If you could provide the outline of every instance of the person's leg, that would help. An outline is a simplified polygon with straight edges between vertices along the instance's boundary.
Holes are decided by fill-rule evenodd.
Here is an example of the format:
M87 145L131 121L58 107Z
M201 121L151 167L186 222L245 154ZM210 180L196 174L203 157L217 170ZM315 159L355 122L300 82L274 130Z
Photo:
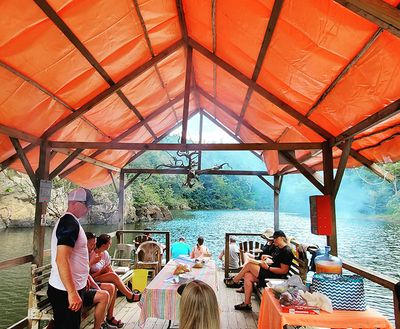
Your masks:
M55 288L50 285L49 284L47 293L51 305L53 309L54 322L55 328L60 329L80 329L81 313L81 309L75 312L68 309L69 304L68 300L68 296L67 292ZM79 291L81 298L83 291Z
M244 302L247 304L251 304L251 297L253 289L253 283L259 280L251 273L249 272L245 274L244 279L244 291L245 295Z
M114 317L113 315L116 298L116 288L114 284L110 283L101 283L100 288L103 290L107 291L110 297L109 303L107 311L107 319L110 319Z
M128 298L131 299L133 298L133 294L131 290L126 286L116 273L112 272L107 272L109 273L106 273L96 277L95 280L99 282L109 283L113 283L117 288L123 294Z
M94 320L94 329L100 329L102 323L104 322L109 301L110 296L108 292L104 290L97 290L93 300L94 305L95 303Z
M236 284L237 283L244 277L246 273L250 272L252 274L256 277L258 277L258 276L260 269L259 265L257 265L252 263L248 263L246 264L245 264L241 271L235 276L234 275L233 280Z

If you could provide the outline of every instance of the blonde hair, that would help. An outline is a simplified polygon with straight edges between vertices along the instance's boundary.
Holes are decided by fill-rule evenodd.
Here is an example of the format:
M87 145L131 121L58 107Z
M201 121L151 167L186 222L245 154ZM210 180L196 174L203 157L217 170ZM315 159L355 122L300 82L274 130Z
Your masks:
M199 280L195 280L191 282L184 288L180 302L180 329L220 329L220 317L217 299L214 290L207 284Z

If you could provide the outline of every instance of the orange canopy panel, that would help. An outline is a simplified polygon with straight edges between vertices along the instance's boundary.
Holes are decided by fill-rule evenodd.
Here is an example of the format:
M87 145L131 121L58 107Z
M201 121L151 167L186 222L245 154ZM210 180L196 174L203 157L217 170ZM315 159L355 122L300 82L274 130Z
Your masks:
M28 1L1 1L0 8L0 159L3 166L26 172L9 138L18 138L34 171L39 163L39 143L43 141L153 143L158 142L183 122L186 108L190 117L201 111L238 141L245 143L305 143L331 141L335 146L353 136L352 151L346 167L352 167L400 160L399 136L400 130L400 23L399 0L376 1L377 6L352 11L333 0L320 1L228 0L214 1L176 0L93 0L70 1L66 0ZM63 169L60 175L82 186L93 187L111 183L110 171L115 173L142 154L139 150L105 150L85 149ZM298 170L275 150L263 151L263 159L270 174L294 173ZM291 153L298 161L314 170L322 170L322 151L303 149ZM50 170L55 170L75 148L59 148L51 159ZM333 152L335 168L340 160L341 150L335 147ZM355 8L360 2L349 0ZM192 59L186 55L192 51Z

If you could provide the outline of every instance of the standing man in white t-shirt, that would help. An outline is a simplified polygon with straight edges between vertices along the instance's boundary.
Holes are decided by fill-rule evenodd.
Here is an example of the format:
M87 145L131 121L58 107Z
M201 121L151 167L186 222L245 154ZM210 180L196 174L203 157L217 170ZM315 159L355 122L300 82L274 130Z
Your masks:
M78 220L86 215L90 207L97 204L94 200L90 191L83 188L79 188L70 192L68 196L68 208L66 213L57 221L53 230L51 241L51 261L52 267L48 289L48 296L53 309L55 328L60 329L79 329L81 320L82 296L86 286L89 272L88 265L89 261L86 235Z

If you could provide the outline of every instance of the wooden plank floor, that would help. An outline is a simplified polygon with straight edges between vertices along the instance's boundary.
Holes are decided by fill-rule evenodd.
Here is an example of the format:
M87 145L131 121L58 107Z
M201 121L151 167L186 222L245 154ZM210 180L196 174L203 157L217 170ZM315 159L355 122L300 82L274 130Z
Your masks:
M234 289L226 288L223 282L224 272L219 269L217 273L218 285L217 297L221 313L221 328L244 329L250 329L257 328L257 324L259 311L259 302L257 298L253 296L252 299L253 312L234 311L234 305L242 302L245 294L236 293ZM115 317L122 320L125 324L124 329L139 329L138 321L140 314L140 309L137 303L128 303L125 298L119 297L117 300L115 310ZM150 318L146 320L145 329L167 329L168 325L168 321L160 319ZM93 316L91 314L83 320L81 328L89 329L93 328ZM178 328L178 321L173 322L172 328Z

